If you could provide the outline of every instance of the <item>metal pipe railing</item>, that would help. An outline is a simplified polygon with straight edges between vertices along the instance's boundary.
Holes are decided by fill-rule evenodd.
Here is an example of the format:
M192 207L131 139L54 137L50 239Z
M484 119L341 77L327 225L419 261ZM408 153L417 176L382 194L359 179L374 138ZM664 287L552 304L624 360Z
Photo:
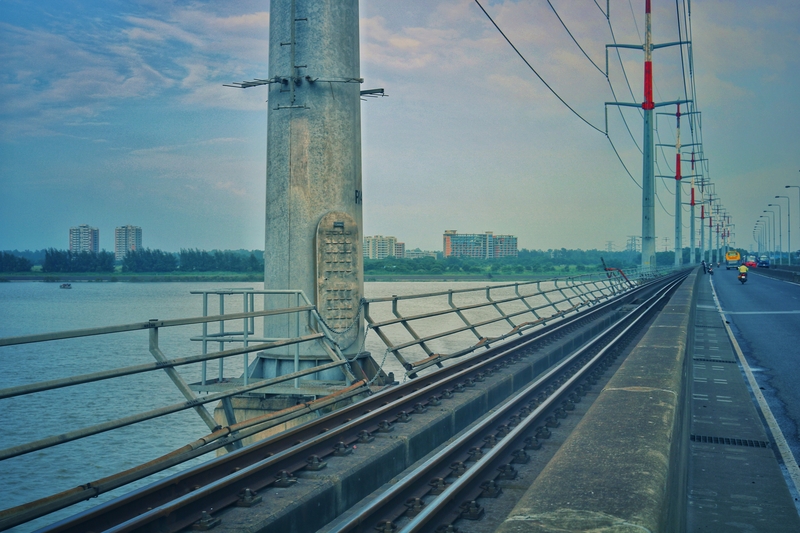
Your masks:
M581 307L592 305L633 288L632 278L638 282L665 274L664 270L646 272L638 270L630 277L618 270L614 269L603 272L548 280L550 287L542 287L542 281L519 282L474 288L449 290L410 295L364 299L365 315L369 328L375 332L387 348L407 371L405 375L413 375L420 371L422 366L439 365L453 355L435 353L432 342L470 331L479 341L474 347L456 352L460 355L468 353L480 346L489 347L490 343L522 332L533 327L544 327L549 320L563 317L570 313L579 311ZM432 301L446 296L447 307L411 315L403 315L399 307L401 302L426 299ZM423 335L412 324L455 315L462 322L463 326ZM504 322L511 328L510 332L492 337L482 333L479 329L495 325ZM391 304L391 318L376 319L375 307L387 303ZM484 301L459 304L455 302L454 295L468 296L481 295ZM409 355L401 352L411 348L419 348L425 355L424 359L414 362ZM478 320L468 318L467 313L491 311L495 316ZM392 340L405 331L407 340ZM536 288L533 292L523 293L520 288ZM526 314L531 315L532 321L523 320ZM514 295L501 294L512 289ZM517 318L523 321L519 324L515 323ZM513 310L508 308L512 306L518 306Z
M301 337L254 345L239 349L231 349L223 351L176 358L163 362L148 363L79 375L25 385L0 389L0 399L2 399L49 390L125 376L172 367L172 368L227 357L306 342L324 337L322 332Z

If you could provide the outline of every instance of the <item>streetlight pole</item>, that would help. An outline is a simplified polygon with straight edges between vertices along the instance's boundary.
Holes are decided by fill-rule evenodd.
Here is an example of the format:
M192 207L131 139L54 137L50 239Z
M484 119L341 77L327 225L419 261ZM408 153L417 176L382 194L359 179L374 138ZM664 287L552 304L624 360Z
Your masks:
M775 198L778 199L783 198L787 199L787 230L788 234L787 239L788 259L788 263L791 267L791 215L790 198L787 196L776 195Z
M757 221L755 225L754 224L753 235L754 239L756 242L757 254L760 254L761 250L761 227L759 223L761 221Z
M764 226L761 220L757 220L754 227L754 236L756 240L757 246L757 256L761 255L764 245Z
M778 247L776 237L777 237L776 230L776 212L773 210L763 210L764 213L770 213L772 218L771 223L772 221L772 240L773 258L777 251Z
M797 186L787 185L784 187L788 189L790 188L794 188L798 189L798 193L799 207L800 205L800 186ZM789 252L790 254L790 259L791 257L791 248ZM790 265L791 263L791 258L790 260ZM798 217L799 219L800 217L800 216Z
M773 204L771 203L767 205L778 208L777 220L778 234L778 240L779 260L778 264L783 264L782 253L782 221L781 206L778 204Z
M766 223L766 250L767 254L771 256L772 245L770 241L770 217L766 215L762 215L759 217L765 219Z

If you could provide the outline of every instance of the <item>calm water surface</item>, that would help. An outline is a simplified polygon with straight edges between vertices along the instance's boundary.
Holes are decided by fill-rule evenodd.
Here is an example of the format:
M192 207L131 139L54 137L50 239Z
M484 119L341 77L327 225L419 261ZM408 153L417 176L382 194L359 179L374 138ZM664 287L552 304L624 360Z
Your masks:
M221 288L261 288L259 283L72 283L72 290L61 290L56 283L0 283L0 337L139 322L154 318L167 319L202 315L201 297L188 292ZM193 410L183 412L0 462L0 509L11 507L107 476L142 463L180 447L210 432ZM185 400L163 372L153 372L0 401L5 420L0 449ZM140 331L121 334L0 348L0 388L153 361L148 349L148 332ZM435 292L455 288L484 287L486 282L390 282L365 284L367 298ZM170 358L200 353L199 343L187 340L200 332L200 325L178 328L162 328L158 336L161 349ZM176 472L171 470L12 530L30 531ZM402 377L402 367L390 353L386 358L383 344L373 332L367 337L366 348L385 369ZM432 342L432 351L446 353L474 344L477 338L468 331L446 341ZM435 301L413 300L401 302L400 310L404 315L446 308L446 296ZM456 316L417 324L417 334L424 335L464 325ZM242 372L242 361L237 358L225 363L225 377L238 377ZM375 319L391 318L390 306L373 305L369 311ZM199 381L199 365L180 370L188 382ZM387 332L395 343L408 339L407 333L398 328ZM488 310L472 311L471 321L496 315ZM482 334L498 334L509 330L508 324L499 324ZM460 303L485 301L481 294L456 299ZM209 378L216 377L216 363L209 363ZM411 358L426 356L421 350L410 351ZM197 464L212 457L208 455L189 464ZM228 307L227 312L236 312L240 308Z

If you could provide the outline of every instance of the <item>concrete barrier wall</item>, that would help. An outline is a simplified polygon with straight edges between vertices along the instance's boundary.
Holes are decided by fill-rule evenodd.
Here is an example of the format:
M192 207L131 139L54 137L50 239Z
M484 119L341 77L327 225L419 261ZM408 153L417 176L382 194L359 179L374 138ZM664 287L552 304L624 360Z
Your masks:
M762 268L752 269L751 272L765 276L784 280L796 283L800 283L800 268L792 266L790 270L788 266L782 266L784 267L768 268L770 269Z
M696 270L683 283L599 396L578 426L499 529L497 533L542 532L645 532L680 531L685 523L686 477L689 446L687 410L689 393L687 352L693 343L694 307L698 278Z

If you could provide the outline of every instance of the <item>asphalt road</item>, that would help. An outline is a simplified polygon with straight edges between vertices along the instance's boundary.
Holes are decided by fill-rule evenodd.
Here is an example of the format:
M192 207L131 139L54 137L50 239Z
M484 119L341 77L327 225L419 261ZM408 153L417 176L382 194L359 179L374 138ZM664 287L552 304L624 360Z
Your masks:
M720 269L713 276L713 283L726 317L766 399L789 444L796 460L800 461L800 285L758 275L752 268L748 281L743 285L737 280L737 271Z

